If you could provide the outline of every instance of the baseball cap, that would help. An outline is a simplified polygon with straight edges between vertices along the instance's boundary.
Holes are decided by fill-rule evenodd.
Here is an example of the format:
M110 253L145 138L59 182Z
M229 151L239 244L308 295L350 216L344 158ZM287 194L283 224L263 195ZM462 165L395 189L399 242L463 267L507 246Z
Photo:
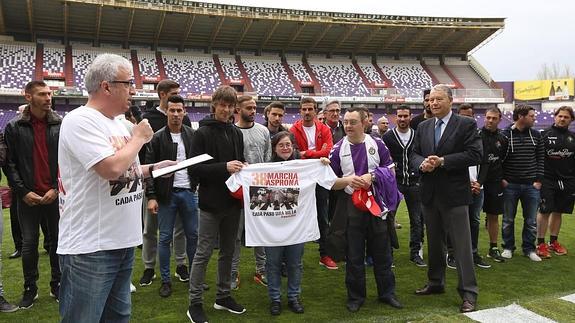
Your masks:
M381 216L382 212L373 195L371 191L364 189L358 189L353 192L352 197L352 201L355 207L362 211L369 212L375 216Z

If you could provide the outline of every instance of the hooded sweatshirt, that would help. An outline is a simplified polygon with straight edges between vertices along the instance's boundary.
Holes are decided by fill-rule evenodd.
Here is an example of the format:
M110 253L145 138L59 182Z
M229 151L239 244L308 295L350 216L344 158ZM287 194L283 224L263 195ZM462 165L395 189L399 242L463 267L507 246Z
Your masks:
M536 181L540 182L543 178L544 170L544 145L540 133L530 128L527 128L521 131L513 125L503 130L503 134L508 138L509 142L507 149L506 158L503 164L503 177L507 182L519 184L531 184Z
M199 121L199 127L192 140L191 149L191 156L193 157L206 153L213 157L213 159L190 167L193 176L199 179L199 208L205 211L214 213L215 212L227 210L231 208L241 208L241 202L231 196L229 191L225 183L231 174L227 171L227 162L235 160L244 162L244 154L243 137L241 131L231 123L227 123L216 120L212 114Z

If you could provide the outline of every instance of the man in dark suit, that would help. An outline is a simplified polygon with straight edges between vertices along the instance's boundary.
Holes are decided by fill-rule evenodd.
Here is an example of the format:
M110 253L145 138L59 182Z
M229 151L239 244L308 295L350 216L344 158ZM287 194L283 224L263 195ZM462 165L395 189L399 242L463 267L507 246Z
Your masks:
M482 155L482 142L476 131L477 127L473 119L452 114L452 93L450 88L444 85L437 85L431 91L429 101L434 118L428 119L420 124L417 130L410 162L421 170L421 184L420 191L428 240L429 267L427 285L421 289L416 290L417 295L443 294L445 281L445 235L449 234L454 245L458 279L458 291L463 301L459 311L464 312L474 311L478 293L472 254L468 208L472 201L468 170L468 166L480 164Z

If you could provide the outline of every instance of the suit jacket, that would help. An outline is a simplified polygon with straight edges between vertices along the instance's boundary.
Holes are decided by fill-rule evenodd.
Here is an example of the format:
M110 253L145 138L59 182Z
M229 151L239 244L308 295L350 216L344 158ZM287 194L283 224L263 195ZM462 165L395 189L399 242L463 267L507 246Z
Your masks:
M410 159L411 167L418 168L427 156L434 155L444 158L444 165L429 173L421 172L420 182L421 180L420 192L423 204L431 204L434 200L448 207L452 207L471 204L472 200L468 167L480 164L482 157L482 142L478 134L475 119L452 114L445 128L437 147L434 147L434 135L436 118L428 119L420 124L416 133Z

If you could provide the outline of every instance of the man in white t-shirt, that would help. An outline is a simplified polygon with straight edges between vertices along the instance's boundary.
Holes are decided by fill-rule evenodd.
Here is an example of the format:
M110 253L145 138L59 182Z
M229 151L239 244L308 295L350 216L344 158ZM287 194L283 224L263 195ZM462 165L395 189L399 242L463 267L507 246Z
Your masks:
M300 114L302 119L295 122L289 131L294 134L294 138L300 151L301 159L318 159L322 157L327 157L333 145L332 135L329 127L317 119L317 103L312 97L303 97L300 103ZM319 264L331 270L339 269L337 265L326 251L326 237L329 229L328 214L328 205L329 191L317 185L316 197L317 217L320 232L319 247L320 258Z
M112 54L102 54L95 59L86 72L85 83L89 96L87 104L69 113L62 123L59 141L59 200L61 215L59 226L59 240L58 251L62 273L60 292L60 313L62 322L129 321L131 313L130 280L134 259L134 247L142 243L141 224L141 211L143 194L143 178L148 177L153 169L175 164L175 161L164 161L151 165L140 165L137 155L142 146L152 138L153 132L146 119L134 127L131 135L123 124L114 118L130 109L131 96L135 94L132 65L126 58Z

